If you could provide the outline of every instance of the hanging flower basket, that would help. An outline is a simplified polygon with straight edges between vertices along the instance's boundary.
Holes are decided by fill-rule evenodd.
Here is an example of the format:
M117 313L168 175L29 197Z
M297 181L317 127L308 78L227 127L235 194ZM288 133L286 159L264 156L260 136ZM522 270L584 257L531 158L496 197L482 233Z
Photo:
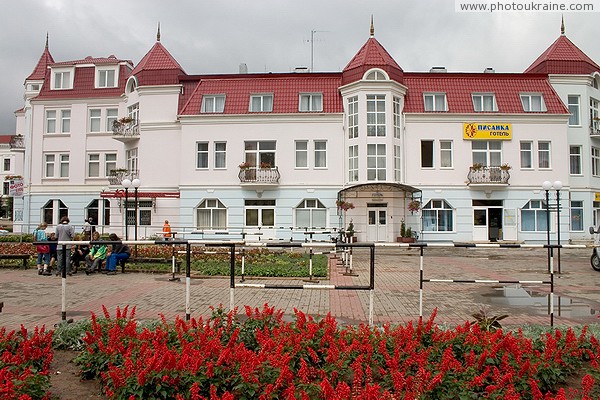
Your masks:
M336 206L340 209L344 211L346 211L350 209L354 209L355 207L352 202L348 202L341 200L337 200L336 202Z
M409 202L408 206L408 210L411 212L417 212L420 210L421 206L421 202L418 200L413 200Z

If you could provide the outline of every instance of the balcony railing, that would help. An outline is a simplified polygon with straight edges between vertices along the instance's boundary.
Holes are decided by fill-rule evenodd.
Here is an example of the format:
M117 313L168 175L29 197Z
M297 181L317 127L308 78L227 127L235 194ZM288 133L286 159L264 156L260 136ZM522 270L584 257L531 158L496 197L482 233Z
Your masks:
M118 169L116 170L112 170L109 176L107 176L110 185L121 185L121 182L125 179L133 180L139 177L138 171L131 171L124 169Z
M594 120L591 125L590 128L590 135L596 137L600 137L600 121Z
M498 166L492 167L485 166L479 167L475 167L471 166L467 177L469 185L474 184L487 184L508 185L510 177L509 170Z
M139 138L139 120L134 120L132 121L120 119L122 120L114 121L112 129L114 137L119 138Z
M19 150L21 150L25 149L25 144L24 137L21 135L13 135L15 136L11 137L10 144L10 149Z
M255 167L241 168L238 175L241 183L269 184L279 184L280 174L277 167L265 168Z

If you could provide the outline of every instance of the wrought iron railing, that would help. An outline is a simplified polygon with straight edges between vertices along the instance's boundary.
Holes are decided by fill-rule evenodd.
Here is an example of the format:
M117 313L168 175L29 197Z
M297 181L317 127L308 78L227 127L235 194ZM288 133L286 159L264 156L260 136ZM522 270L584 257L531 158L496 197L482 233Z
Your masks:
M279 183L280 175L277 167L266 168L254 167L250 167L241 169L238 175L241 183L256 183L275 184Z
M25 144L24 137L21 135L14 135L11 139L9 144L11 149L23 149L25 148Z
M591 125L590 128L590 135L593 136L600 137L600 121L597 120L593 120Z
M469 170L467 178L468 180L468 184L509 184L510 175L509 170L498 166L493 167L485 166L479 167L475 167L471 166Z
M121 185L122 181L125 179L133 180L139 177L138 170L130 171L126 169L118 169L110 171L110 173L107 177L109 184L114 185Z
M114 121L112 129L114 136L127 137L135 137L139 136L139 120L132 120L134 121L126 122L118 121Z

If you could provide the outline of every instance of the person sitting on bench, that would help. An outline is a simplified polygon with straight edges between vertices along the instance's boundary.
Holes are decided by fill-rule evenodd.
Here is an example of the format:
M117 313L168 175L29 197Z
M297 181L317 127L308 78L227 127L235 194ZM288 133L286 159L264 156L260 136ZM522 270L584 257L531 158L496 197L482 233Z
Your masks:
M127 245L122 243L113 244L111 249L110 254L107 258L106 265L106 275L116 275L116 265L122 260L127 260L130 256L131 251ZM109 241L115 242L121 240L116 234L112 233L109 236Z
M87 276L97 270L100 271L100 266L102 262L106 259L107 253L107 246L103 244L96 244L91 247L91 249L86 259L86 268L85 272ZM92 236L92 241L100 241L100 235L96 230Z

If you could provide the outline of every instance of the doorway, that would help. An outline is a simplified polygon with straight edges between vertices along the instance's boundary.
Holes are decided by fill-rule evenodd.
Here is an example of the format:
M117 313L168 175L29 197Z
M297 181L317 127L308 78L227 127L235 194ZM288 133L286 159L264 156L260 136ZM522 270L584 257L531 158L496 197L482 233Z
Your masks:
M473 200L473 241L490 241L495 242L503 239L503 235L502 231L503 225L503 211L502 200Z
M376 242L388 241L387 232L387 203L369 203L367 206L367 241Z

